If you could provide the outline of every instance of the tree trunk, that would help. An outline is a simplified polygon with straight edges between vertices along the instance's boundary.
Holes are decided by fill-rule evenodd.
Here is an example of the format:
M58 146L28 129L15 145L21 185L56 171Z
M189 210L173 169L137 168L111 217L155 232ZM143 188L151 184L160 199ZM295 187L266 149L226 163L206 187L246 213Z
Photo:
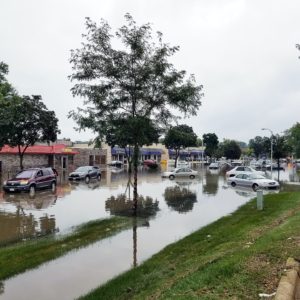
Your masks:
M280 159L277 159L277 163L278 173L278 180L279 182L280 172ZM271 161L271 163L272 163L272 162Z
M135 217L137 214L137 201L138 197L137 188L137 180L138 164L139 150L139 146L137 145L135 145L134 148L133 162L134 170L134 183L133 200L133 213Z
M133 219L133 267L136 267L137 265L137 219L135 216Z
M177 163L179 155L180 150L179 149L175 149L175 169L177 167Z
M23 170L23 158L24 152L22 153L20 145L18 145L19 160L20 164L20 170Z

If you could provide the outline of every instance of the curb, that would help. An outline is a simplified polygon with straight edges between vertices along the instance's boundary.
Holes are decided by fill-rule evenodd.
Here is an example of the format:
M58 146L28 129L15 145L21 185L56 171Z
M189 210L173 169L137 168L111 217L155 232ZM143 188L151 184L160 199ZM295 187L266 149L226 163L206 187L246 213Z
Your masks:
M298 261L293 258L288 258L286 265L286 270L285 268L284 273L282 276L276 293L275 300L291 300L300 299L300 265L299 261Z

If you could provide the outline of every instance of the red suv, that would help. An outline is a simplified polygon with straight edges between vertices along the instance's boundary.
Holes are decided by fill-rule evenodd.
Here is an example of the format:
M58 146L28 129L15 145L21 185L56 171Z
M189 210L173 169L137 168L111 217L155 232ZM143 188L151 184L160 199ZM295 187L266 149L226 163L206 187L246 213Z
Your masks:
M30 191L30 193L34 193L36 189L51 188L54 192L56 188L57 176L54 169L48 167L46 168L33 168L21 171L12 178L6 181L4 181L3 186L4 191L9 192L13 192Z

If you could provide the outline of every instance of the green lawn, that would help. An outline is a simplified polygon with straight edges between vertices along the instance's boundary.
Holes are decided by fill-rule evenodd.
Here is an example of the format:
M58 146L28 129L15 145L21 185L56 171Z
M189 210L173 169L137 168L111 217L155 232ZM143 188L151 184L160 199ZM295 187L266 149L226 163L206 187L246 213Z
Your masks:
M179 241L168 246L138 267L122 274L81 299L258 299L258 293L271 293L275 291L287 258L291 256L300 258L300 192L288 193L273 194L265 196L265 207L263 211L256 210L256 200L250 201L230 216L226 216Z

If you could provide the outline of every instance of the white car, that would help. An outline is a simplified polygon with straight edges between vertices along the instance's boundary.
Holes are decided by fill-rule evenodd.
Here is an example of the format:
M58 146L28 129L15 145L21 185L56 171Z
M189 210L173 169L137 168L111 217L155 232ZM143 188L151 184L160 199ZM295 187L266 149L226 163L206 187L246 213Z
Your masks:
M250 167L244 166L238 166L233 169L229 171L226 172L226 176L229 177L235 176L239 174L257 174L262 175L266 174L262 171L258 171Z
M275 189L279 188L279 184L277 181L268 179L261 175L254 173L252 174L239 174L235 176L230 177L227 179L227 183L234 187L237 186L252 187L255 192L258 188L269 189Z
M193 179L198 175L198 172L186 167L182 167L184 168L177 168L172 171L167 171L162 173L162 177L167 177L165 178L173 179L179 177L187 177Z

